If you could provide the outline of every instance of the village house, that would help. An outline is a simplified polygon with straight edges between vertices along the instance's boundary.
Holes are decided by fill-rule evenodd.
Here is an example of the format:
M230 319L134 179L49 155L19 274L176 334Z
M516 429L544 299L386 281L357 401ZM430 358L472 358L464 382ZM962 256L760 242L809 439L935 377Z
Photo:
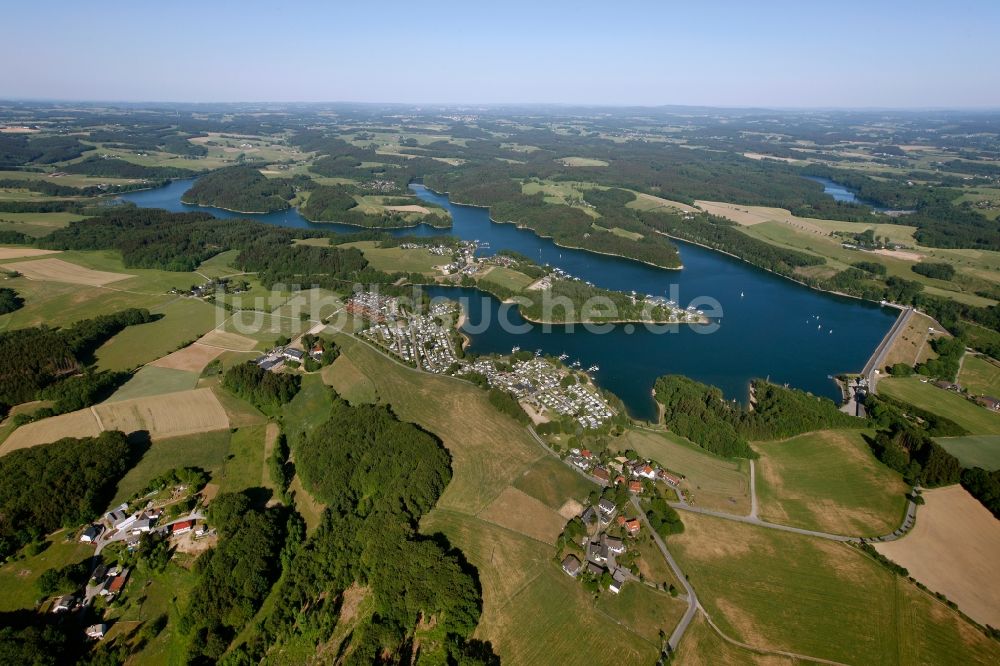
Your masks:
M76 597L72 594L67 594L57 599L52 606L51 612L58 613L66 612L72 610L76 603Z
M292 361L301 362L304 358L305 353L301 350L290 348L285 348L282 353L285 359Z
M609 585L608 590L618 595L628 576L622 568L617 568L612 574L612 581Z
M657 474L658 478L672 486L676 487L680 485L681 479L675 475L660 469Z
M656 475L655 469L648 464L640 462L633 467L633 474L639 477L654 480Z
M117 509L107 513L105 517L111 528L118 530L126 528L136 520L136 516L132 514L127 514L127 505L123 505Z
M587 572L598 577L602 576L605 571L605 568L599 565L592 562L589 562L587 566Z
M602 546L601 543L595 541L590 543L587 556L589 561L601 564L607 561L607 548Z
M626 481L625 477L619 474L615 479L614 481L614 485L620 485L621 483L625 483Z
M610 475L608 470L602 467L596 467L592 473L594 477L603 482L607 482L610 481Z
M633 519L625 522L624 526L627 531L633 536L640 531L640 521L637 519Z
M604 547L611 553L617 555L625 552L626 548L624 543L622 540L615 537L611 537L605 534L603 535L601 540Z
M994 411L1000 411L1000 399L988 396L982 396L978 398L977 397L976 402L980 405Z
M177 535L183 534L191 531L195 521L189 520L181 522L175 523L171 526L171 534L176 536Z
M575 578L580 573L581 563L579 559L574 554L568 554L562 562L562 569L570 576Z
M601 499L598 504L598 508L603 515L609 518L615 513L616 509L615 503L607 499Z
M597 514L593 507L588 507L582 512L581 517L582 521L587 525L593 524L597 519Z
M624 526L626 520L625 516L621 515L618 515L616 519L616 524L619 526Z
M628 486L629 492L638 494L642 492L643 489L641 481L634 480L630 481Z
M88 525L81 534L79 540L83 543L93 543L99 536L104 529L98 525Z
M103 623L88 626L85 632L86 636L91 639L100 640L105 636L107 629L107 625Z

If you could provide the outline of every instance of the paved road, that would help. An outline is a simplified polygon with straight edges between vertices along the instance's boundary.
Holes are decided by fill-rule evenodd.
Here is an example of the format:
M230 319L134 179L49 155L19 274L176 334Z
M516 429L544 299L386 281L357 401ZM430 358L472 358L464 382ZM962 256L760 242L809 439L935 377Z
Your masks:
M874 352L862 370L861 374L868 379L868 383L871 391L876 392L875 371L884 366L887 355L896 339L906 327L914 312L914 308L906 307L902 312Z
M631 500L646 528L652 536L656 544L676 577L684 587L687 597L688 607L684 615L670 636L668 641L671 651L675 651L698 610L701 606L693 587L688 581L685 575L668 550L665 543L652 527L648 521L639 503L637 496L633 495Z

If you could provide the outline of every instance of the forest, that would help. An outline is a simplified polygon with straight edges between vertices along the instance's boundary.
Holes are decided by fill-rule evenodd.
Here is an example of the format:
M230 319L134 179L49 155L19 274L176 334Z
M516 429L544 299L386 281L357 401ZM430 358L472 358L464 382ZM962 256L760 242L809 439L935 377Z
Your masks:
M233 366L225 373L222 384L228 390L249 402L266 413L272 413L274 409L290 401L299 390L301 381L300 375L271 372L263 369L253 362L248 361Z
M69 164L63 167L63 172L109 178L157 180L190 178L198 174L194 171L177 167L155 166L145 166L133 163L119 158L107 157L89 157L81 161Z
M126 327L152 321L154 316L144 309L128 309L119 312L79 321L68 327L59 329L42 326L0 332L0 407L4 412L11 406L37 399L40 391L59 379L73 375L82 367L92 363L92 354L99 346ZM67 394L75 391L68 389Z
M79 439L67 438L51 443L13 451L0 458L0 477L5 481L0 486L0 560L4 559L24 545L65 526L74 527L98 517L114 494L118 481L134 463L139 453L139 446L130 446L124 433L109 430L97 436Z
M664 421L669 428L715 454L726 457L756 458L758 454L749 446L748 441L781 439L807 432L831 428L865 428L868 422L840 412L833 401L798 390L783 387L761 380L754 380L751 385L752 410L734 401L726 401L721 391L717 387L706 385L681 375L665 375L657 379L654 385L654 397L664 410Z
M216 170L199 178L182 196L183 203L212 206L234 211L244 212L267 213L290 208L289 200L295 196L295 189L289 179L270 179L263 175L259 169L249 166L237 165Z
M332 222L370 228L393 228L413 226L424 224L441 228L449 227L451 223L449 216L441 210L435 210L429 214L423 215L417 220L407 218L403 213L385 210L378 214L362 212L354 196L359 190L355 187L344 185L320 185L312 188L308 199L300 211L303 216L312 221L319 222ZM414 199L398 198L394 205L407 205L416 203Z
M24 299L13 289L4 287L0 289L0 315L7 314L15 311L24 306Z
M346 664L401 663L498 664L489 645L470 639L481 613L481 595L474 569L440 535L424 536L416 532L417 521L433 506L451 477L449 455L434 436L396 418L385 405L350 405L336 396L329 420L300 443L295 453L297 468L308 490L329 505L318 531L294 545L272 609L234 656L240 661L255 662L289 644L316 645L330 635L336 626L345 590L353 584L372 597L375 609L370 617L361 619L337 651L337 659Z

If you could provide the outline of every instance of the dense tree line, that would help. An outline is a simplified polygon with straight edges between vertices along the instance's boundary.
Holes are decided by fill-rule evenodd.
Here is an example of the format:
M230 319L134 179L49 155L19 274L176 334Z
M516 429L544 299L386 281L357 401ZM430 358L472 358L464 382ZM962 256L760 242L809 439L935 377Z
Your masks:
M960 461L935 442L923 431L908 424L896 422L889 429L879 431L871 443L872 450L878 459L891 468L901 473L908 482L930 487L954 484L960 480L961 466Z
M318 531L296 547L273 609L234 657L239 661L256 662L288 642L322 642L335 628L344 592L353 582L364 588L374 604L374 614L358 623L339 650L339 660L346 664L395 663L404 661L463 664L497 664L490 646L470 639L482 610L478 582L460 553L450 548L440 535L430 538L417 534L417 522L435 503L451 477L449 456L437 439L413 425L398 421L387 407L374 405L351 406L335 397L330 420L303 440L294 454L306 488L329 505ZM416 639L415 632L419 622L434 624L435 630Z
M93 353L99 346L126 327L152 321L153 317L148 310L134 308L77 322L66 328L58 329L41 326L0 332L0 405L12 406L35 399L40 391L61 377L73 374L81 367L91 362ZM67 387L64 396L58 389L56 395L69 401L72 393L79 395L96 389L86 380L80 380Z
M182 196L183 203L213 206L235 211L265 213L290 208L289 200L295 196L295 190L290 179L268 179L256 168L248 166L238 165L219 169L199 178Z
M331 289L342 289L347 285L357 282L384 282L388 276L370 268L361 251L356 248L322 247L307 245L295 245L275 246L265 243L256 243L245 248L238 256L235 262L242 270L256 272L262 284L269 288L275 284L298 285L308 288L314 285Z
M61 169L66 172L91 176L111 178L156 180L190 178L196 175L195 171L176 167L156 166L144 166L116 158L89 157L84 160L66 165Z
M5 559L26 543L36 540L60 527L75 526L97 517L110 501L119 480L133 464L135 451L122 432L110 431L97 436L79 439L67 438L51 443L13 451L0 458L0 476L4 481L0 486L0 559Z
M939 337L931 341L931 347L937 353L937 358L929 358L915 367L916 371L923 375L952 381L956 379L966 347L964 338L958 337Z
M7 314L23 307L24 303L24 299L13 289L4 287L0 289L0 315Z
M67 136L58 136L38 137L21 134L11 134L5 133L0 135L0 168L18 167L32 162L40 164L47 164L74 159L81 156L85 151L93 150L93 147L82 143L77 137Z
M654 390L656 400L663 407L665 423L670 429L712 452L721 456L755 458L757 454L747 444L747 440L768 440L785 438L812 431L831 428L858 428L867 426L867 422L842 413L831 400L759 380L752 382L753 409L747 409L737 403L726 401L719 389L680 375L666 375L657 379Z
M919 262L911 266L911 270L916 273L933 279L952 280L956 273L954 267L950 264L942 262Z
M511 417L523 425L530 423L530 419L518 402L512 395L505 391L493 388L488 391L488 399L491 405L499 411Z
M741 435L733 425L733 421L738 421L741 410L738 406L726 401L718 388L705 385L680 375L667 375L657 379L654 385L655 400L664 408L664 423L674 432L690 440L714 454L725 457L757 458L758 454L750 448L745 437Z
M1000 470L987 471L979 467L962 469L960 481L962 486L996 516L1000 520Z
M61 379L41 389L37 394L38 399L53 401L53 407L35 411L34 420L53 414L60 414L78 410L98 403L109 397L120 386L132 376L129 372L103 371L96 371L88 367L83 373Z
M230 493L215 497L209 510L209 522L219 531L219 545L199 555L194 567L197 582L181 618L180 631L188 637L188 663L214 663L222 657L235 636L256 613L281 571L280 553L285 542L287 518L285 510L279 507L259 510L245 493Z
M652 499L646 512L646 516L653 529L663 538L673 534L678 534L684 532L684 526L678 513L661 497L657 497Z
M301 380L299 376L294 374L269 372L251 361L232 366L224 375L222 383L225 388L264 411L270 411L290 401L299 390Z
M952 437L970 434L966 429L957 423L947 418L899 401L882 394L868 394L864 401L869 418L880 428L887 429L896 423L913 425L922 429L931 437Z
M77 187L65 185L50 180L30 179L0 179L0 189L19 189L38 192L47 196L60 197L93 197L107 194L127 192L145 188L161 186L165 182L143 183L130 183L118 185L112 185Z
M418 219L408 218L406 213L384 210L379 213L366 213L359 206L353 194L358 193L357 187L345 185L321 185L313 188L305 204L300 211L307 219L318 222L333 222L371 228L392 228L414 226L425 224L437 227L450 227L451 218L442 210L434 210L429 214L423 215ZM413 205L417 201L407 198L400 198L395 201L390 200L384 205Z

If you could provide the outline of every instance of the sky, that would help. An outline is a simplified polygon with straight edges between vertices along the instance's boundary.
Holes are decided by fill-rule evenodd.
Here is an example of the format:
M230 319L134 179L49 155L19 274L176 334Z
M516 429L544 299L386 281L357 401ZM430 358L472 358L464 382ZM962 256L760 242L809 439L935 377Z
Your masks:
M552 103L606 105L682 105L788 107L1000 108L1000 0L843 0L835 2L769 0L549 1L343 1L173 0L165 2L51 0L47 2L4 0L0 50L0 99L196 102L383 102L469 104Z

